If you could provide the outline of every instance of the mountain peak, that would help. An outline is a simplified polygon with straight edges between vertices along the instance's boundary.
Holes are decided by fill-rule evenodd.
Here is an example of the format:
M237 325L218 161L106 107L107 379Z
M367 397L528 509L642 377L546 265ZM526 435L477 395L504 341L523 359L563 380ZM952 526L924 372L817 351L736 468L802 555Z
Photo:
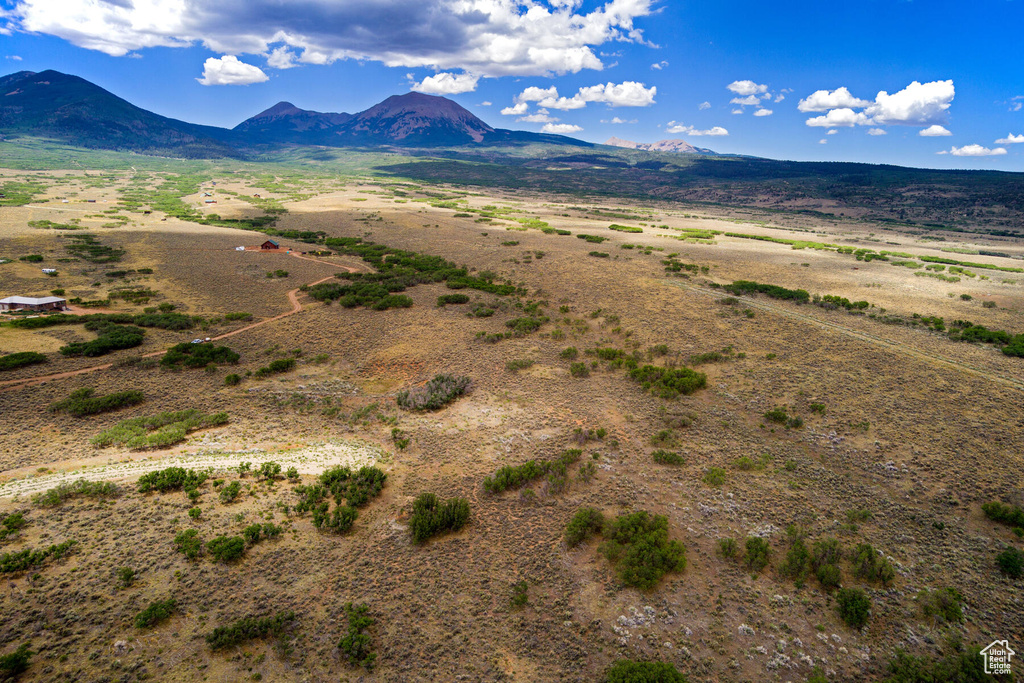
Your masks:
M712 150L696 147L685 141L680 139L668 139L650 143L641 143L620 139L613 136L603 144L611 146L648 151L675 153L704 154L713 155L717 153Z
M352 121L350 130L355 134L370 141L384 140L400 144L417 144L423 142L458 145L473 142L478 143L495 130L457 103L444 97L411 92L405 94L392 96L355 116Z

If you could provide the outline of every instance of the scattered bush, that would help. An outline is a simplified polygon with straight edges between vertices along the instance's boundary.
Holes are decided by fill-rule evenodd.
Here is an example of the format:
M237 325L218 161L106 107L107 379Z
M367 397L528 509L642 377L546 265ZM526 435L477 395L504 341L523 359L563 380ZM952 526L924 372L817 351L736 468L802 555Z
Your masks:
M199 538L197 529L187 529L178 533L174 539L174 546L190 560L195 560L202 554L203 546L203 541Z
M183 366L189 368L202 368L212 364L236 364L241 356L226 346L215 346L210 343L181 343L169 348L160 361L161 366L168 368Z
M1024 527L1024 509L1019 507L1005 504L998 502L989 502L981 506L984 513L991 520L1015 527Z
M526 369L532 366L535 361L531 359L514 359L506 363L506 369L511 372L515 373L522 369Z
M838 613L845 623L852 628L859 629L866 624L870 613L871 605L870 599L863 590L855 588L847 588L838 590L836 596Z
M578 449L569 449L553 461L537 461L531 460L521 465L515 466L505 466L498 469L494 475L484 480L484 488L490 493L499 493L509 489L519 488L529 482L549 474L564 476L568 466L576 462L583 452Z
M513 584L512 589L512 593L510 600L512 607L524 607L528 602L528 582L524 580Z
M286 626L295 619L294 611L288 610L273 616L261 617L246 617L229 626L219 627L205 637L212 650L220 650L235 646L247 641L271 635L280 635Z
M666 662L641 662L629 660L618 660L606 672L605 677L606 683L687 683L687 678L676 669L674 665Z
M234 386L238 385L241 381L240 374L232 373L225 376L224 381L225 386Z
M374 624L375 620L366 615L369 610L366 604L353 605L351 602L346 604L344 608L348 624L348 631L339 643L339 647L351 666L361 666L371 671L377 654L369 652L371 637L365 631Z
M563 359L570 360L575 360L578 356L578 351L576 347L568 347L560 352L559 356Z
M16 536L28 523L21 511L12 513L0 515L0 540L4 540L12 536Z
M702 479L705 483L711 486L720 486L724 484L726 480L726 473L724 469L716 467L712 467L707 470Z
M253 375L257 378L262 379L271 375L283 373L294 369L297 361L293 358L282 358L273 360L267 365L256 370Z
M918 658L899 650L888 663L890 676L883 679L883 683L929 683L946 681L953 683L998 680L985 674L983 666L984 660L977 647L965 650L957 643L953 649L940 658L932 655Z
M0 371L12 370L30 365L48 362L46 356L37 352L27 351L25 352L16 352L0 356Z
M738 543L734 538L728 537L718 539L718 552L724 559L737 560L740 556L740 551Z
M924 589L918 592L917 597L918 602L925 617L934 619L938 624L943 622L954 623L961 622L964 618L961 606L962 597L955 588L947 587L934 590Z
M753 293L761 293L772 298L784 300L790 300L800 303L806 303L810 301L810 294L806 291L801 289L793 290L773 285L759 283L751 281L740 280L728 285L724 285L721 289L738 296Z
M258 473L265 479L270 480L274 480L280 475L282 468L281 464L271 461L261 463Z
M596 251L591 251L587 253L590 256L600 258L609 258L610 255L608 253Z
M206 544L206 550L216 561L225 562L230 562L240 558L244 554L245 546L245 540L239 536L232 536L222 535L213 539Z
M594 534L600 534L604 526L605 521L601 512L595 508L586 507L579 510L573 517L568 524L565 531L565 539L568 547L572 548L578 545Z
M146 474L139 478L138 490L143 493L155 490L164 493L168 491L181 489L188 490L196 489L204 483L209 476L207 472L199 471L177 467L172 467Z
M569 370L571 377L582 378L586 378L590 374L588 366L582 362L574 362L570 364Z
M771 549L767 540L757 537L748 537L746 543L745 562L748 568L757 573L767 567L770 561Z
M630 378L640 383L644 391L649 391L657 396L667 399L672 399L682 395L688 395L706 387L707 375L685 367L675 368L667 368L651 365L645 365L638 368L634 368L629 371Z
M997 556L996 561L1001 572L1012 579L1018 579L1024 576L1024 552L1014 547L1009 547Z
M62 483L55 487L32 497L32 503L40 507L52 507L59 506L69 499L80 497L107 498L117 496L120 492L118 486L111 482L91 482L83 478L71 483Z
M652 453L652 457L656 463L667 465L683 465L686 461L678 452L674 452L661 449L657 449Z
M169 618L176 608L176 600L173 598L167 600L153 602L136 616L134 621L135 627L141 629L153 626Z
M445 374L438 374L423 386L418 388L399 392L396 397L396 402L402 409L419 411L436 410L441 408L468 392L471 385L470 377Z
M0 656L0 672L4 673L4 678L16 679L22 673L28 669L31 655L36 654L30 650L28 643L23 643L14 651L6 655Z
M793 580L798 586L802 586L805 582L810 570L810 564L811 556L802 537L796 537L792 542L788 551L784 563L778 568L781 574Z
M0 556L0 574L13 573L43 565L49 558L60 559L69 554L72 548L77 542L72 539L59 544L53 544L42 550L35 550L28 548L21 551L6 553Z
M94 357L104 355L112 351L136 347L142 344L144 339L144 331L136 327L117 325L101 319L91 319L85 322L86 329L94 331L98 334L97 338L88 342L74 342L60 348L60 354L67 356L79 356Z
M437 300L437 306L442 307L448 304L464 304L469 302L470 298L468 295L462 294L448 294L439 296Z
M72 392L67 399L50 404L49 408L50 412L66 412L77 417L81 417L115 410L125 407L139 404L145 400L143 392L136 390L128 390L97 397L93 395L96 390L89 388L81 388Z
M433 493L423 493L414 500L413 507L413 513L409 522L409 526L413 539L417 543L422 543L432 536L448 531L457 531L465 525L469 518L470 512L469 503L465 499L455 498L442 502Z
M878 581L887 586L895 577L895 571L890 562L869 544L863 543L857 546L853 552L851 557L853 564L855 576L868 581Z
M222 503L227 504L233 503L237 499L240 494L241 490L240 482L234 481L220 489L219 496Z
M229 419L225 412L208 415L194 409L184 411L160 413L156 415L136 418L123 421L111 428L102 432L92 439L91 443L99 447L118 445L134 450L168 447L184 440L189 433L206 428L225 424Z
M606 539L601 549L611 562L616 563L620 579L626 584L647 590L654 587L666 573L684 570L686 565L685 547L677 541L668 539L668 522L665 516L651 516L646 510L630 514L622 515L605 527L604 532Z

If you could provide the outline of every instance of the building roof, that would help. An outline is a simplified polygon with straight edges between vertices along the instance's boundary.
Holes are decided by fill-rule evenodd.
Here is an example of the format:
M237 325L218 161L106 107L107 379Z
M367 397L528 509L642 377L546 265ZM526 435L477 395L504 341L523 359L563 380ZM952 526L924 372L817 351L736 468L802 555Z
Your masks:
M276 246L279 246L279 243L273 240L269 239L265 241L264 244L268 243L272 244Z
M38 305L42 305L52 303L57 303L66 302L63 298L51 296L47 297L32 297L12 296L0 300L0 304Z

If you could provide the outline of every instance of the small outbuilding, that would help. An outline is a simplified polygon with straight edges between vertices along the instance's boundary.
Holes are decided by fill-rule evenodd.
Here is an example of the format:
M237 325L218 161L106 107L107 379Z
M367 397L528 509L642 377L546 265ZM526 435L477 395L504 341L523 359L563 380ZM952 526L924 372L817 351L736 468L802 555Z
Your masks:
M12 296L0 300L0 311L15 311L19 310L36 311L59 310L67 310L66 300L58 297L32 297Z
M268 240L261 244L261 249L266 250L276 250L280 248L280 246L275 240Z

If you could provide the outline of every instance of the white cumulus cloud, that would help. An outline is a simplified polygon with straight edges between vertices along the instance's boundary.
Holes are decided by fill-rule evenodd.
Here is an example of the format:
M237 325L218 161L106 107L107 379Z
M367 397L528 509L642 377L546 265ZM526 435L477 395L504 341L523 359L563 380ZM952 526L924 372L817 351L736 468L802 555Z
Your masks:
M759 117L771 116L773 114L773 110L768 109L764 108L760 108L755 111L754 116Z
M918 136L931 137L951 136L952 134L949 130L938 124L934 124L919 131Z
M653 0L610 0L585 8L574 0L553 0L547 3L506 0L262 0L7 0L2 11L11 29L57 36L75 45L117 56L152 47L186 47L199 44L221 54L268 54L282 45L294 51L302 64L326 64L345 59L372 60L394 67L419 67L442 71L463 71L485 77L565 74L606 67L593 48L615 42L647 43L637 21L654 13Z
M887 134L886 130L879 128L872 128L867 131L867 135L874 136L882 136Z
M245 85L267 81L269 77L258 67L242 62L232 55L226 55L220 58L209 58L205 61L203 77L195 79L203 85Z
M271 68L282 69L292 68L298 66L295 60L297 55L285 46L279 46L271 51L267 56L267 63Z
M556 86L545 88L533 86L524 89L515 99L516 103L535 102L542 107L564 111L584 108L589 103L603 103L613 107L645 107L655 104L656 86L646 88L642 82L626 81L619 84L609 83L579 88L577 93L571 97L559 96Z
M509 115L520 116L525 114L528 110L529 106L528 102L519 102L512 106L503 108L500 112L503 115Z
M758 84L750 80L739 80L731 83L725 87L736 94L742 96L756 95L767 92L768 85Z
M760 104L760 98L756 95L748 95L750 96L743 97L731 98L730 103L743 106L755 106Z
M1015 144L1024 143L1024 134L1016 135L1009 133L1006 138L997 139L995 144Z
M1007 149L1000 147L990 149L978 144L972 144L961 147L954 146L949 150L949 154L956 156L968 157L997 156L1007 154Z
M707 101L701 103L698 107L699 110L705 110L711 108L712 105Z
M601 120L602 123L619 124L634 124L639 121L636 119L626 120L618 117L614 117L609 120Z
M669 65L668 61L663 60L656 63L651 64L651 69L656 70L661 70Z
M693 126L687 126L680 122L670 121L666 127L666 131L671 134L683 134L693 136L728 136L729 134L726 128L719 126L715 126L709 129L702 130L698 129Z
M545 109L540 109L539 111L533 114L528 115L515 119L519 122L540 123L550 123L557 122L559 119L549 115L549 112Z
M879 124L891 124L926 125L945 122L946 114L955 95L955 88L952 80L923 83L915 81L902 90L890 95L885 91L880 91L876 97L875 103L865 109L865 114Z
M846 87L841 87L833 91L823 90L816 91L798 103L798 110L805 113L812 112L822 112L839 108L863 108L869 106L872 102L854 97Z
M574 133L583 130L583 128L577 125L571 124L547 123L542 127L541 132L544 133L557 134L564 135Z
M838 129L831 129L827 131L826 135L830 135L828 136L834 135L839 133Z
M443 72L427 77L411 86L411 90L427 94L441 95L471 92L477 88L478 77L471 74L458 74L447 72Z
M861 112L855 112L849 108L840 108L828 111L826 115L811 118L806 121L806 125L813 127L823 127L827 128L840 127L851 127L855 125L866 125L872 123L865 114Z

